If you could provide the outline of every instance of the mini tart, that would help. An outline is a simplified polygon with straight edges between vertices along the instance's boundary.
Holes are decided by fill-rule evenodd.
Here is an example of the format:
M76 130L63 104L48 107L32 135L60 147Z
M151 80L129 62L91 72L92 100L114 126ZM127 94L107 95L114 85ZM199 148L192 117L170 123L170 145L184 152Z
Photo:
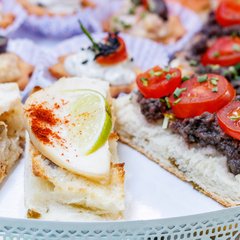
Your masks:
M63 77L70 77L70 74L65 70L64 65L65 59L70 55L65 55L58 58L58 62L55 64L49 67L48 70L53 77L57 79L59 79ZM135 87L135 82L133 82L129 84L111 85L110 83L110 92L112 97L117 97L120 93L124 92L125 93L130 93ZM136 68L134 72L139 73L140 71L140 70Z
M127 33L134 36L148 38L154 41L159 42L166 44L170 44L175 42L184 36L186 31L179 17L175 15L169 15L167 21L165 21L155 13L149 13L142 20L139 16L135 16L137 22L129 27L126 24L126 27L120 26L118 22L116 25L116 19L120 18L125 15L128 16L128 14L119 12L112 16L108 19L102 22L102 26L105 31L109 32L114 31L118 31Z
M0 24L0 28L6 29L8 26L12 25L15 19L15 15L11 13L1 13L0 16L1 17Z
M28 14L32 15L41 16L65 16L69 14L57 14L50 11L43 7L36 5L31 4L28 0L17 0L25 9L28 13ZM95 6L96 5L89 0L79 0L79 4L81 4L83 8L84 7L90 7L94 8Z
M3 53L1 54L0 55L0 83L12 82L16 82L21 90L23 90L26 86L29 81L29 77L30 77L34 69L34 67L26 62L14 53Z

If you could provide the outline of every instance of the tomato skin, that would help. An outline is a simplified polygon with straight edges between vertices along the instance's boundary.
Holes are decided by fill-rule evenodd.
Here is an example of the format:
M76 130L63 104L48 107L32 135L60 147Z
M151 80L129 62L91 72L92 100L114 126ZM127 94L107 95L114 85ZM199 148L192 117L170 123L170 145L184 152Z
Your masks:
M224 27L233 25L240 24L240 3L236 0L230 0L226 1L221 1L215 13L216 19L219 24Z
M240 114L240 102L238 101L233 101L217 112L217 117L219 125L224 132L228 135L238 140L240 140L240 120L232 120L229 118L232 112L235 110Z
M213 44L203 55L201 59L202 64L205 65L211 64L223 66L231 66L236 64L240 62L240 51L238 50L239 51L234 50L234 47L239 46L240 49L240 39L239 37L235 37L225 36L227 37L222 37L216 40ZM216 57L215 55L216 53L220 54Z
M136 82L140 92L142 93L145 98L159 98L167 96L173 92L181 83L181 72L180 70L176 68L172 68L167 71L163 69L158 66L156 66L151 69L150 69L145 72L138 75L136 79ZM161 73L161 75L159 76L152 76L150 71L154 71L156 73ZM141 79L145 79L144 78L148 80L148 83L145 87ZM168 81L167 76L171 76L171 77Z
M198 77L194 77L186 82L182 83L181 88L186 88L186 91L182 92L182 93L179 99L181 99L177 104L173 94L170 96L169 100L172 107L173 112L177 118L189 118L201 115L202 113L207 112L214 113L234 99L236 94L231 84L223 77L219 75L213 74L205 74L208 78L207 82L198 83ZM210 81L213 78L218 78L218 92L212 92L213 86Z
M145 8L146 9L150 8L149 7L149 5L148 0L141 0L142 4Z
M119 46L117 50L115 52L105 56L102 56L102 55L96 58L96 62L99 64L104 65L113 65L121 62L126 60L128 57L128 55L125 43L123 39L121 37L117 36L119 42ZM107 39L104 40L107 42Z

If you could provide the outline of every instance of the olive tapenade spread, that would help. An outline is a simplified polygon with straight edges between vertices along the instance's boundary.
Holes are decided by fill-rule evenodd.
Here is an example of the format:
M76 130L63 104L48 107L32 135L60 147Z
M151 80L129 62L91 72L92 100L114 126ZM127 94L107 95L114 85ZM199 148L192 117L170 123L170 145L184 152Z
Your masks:
M210 43L215 39L219 37L226 36L240 36L240 25L237 25L225 27L220 26L216 20L214 12L211 12L206 23L205 23L200 31L195 38L196 39L189 49L186 50L185 58L194 69L195 72L199 74L212 73L218 74L226 77L232 84L236 90L238 95L240 92L240 63L233 66L227 67L221 67L217 65L208 65L206 66L202 65L200 60L202 55L205 53L208 48Z
M201 147L212 146L214 147L225 156L227 157L227 164L230 171L231 172L236 175L240 173L240 141L237 140L226 134L222 130L219 125L215 114L207 113L203 113L202 115L192 118L188 118L183 120L179 119L170 122L169 127L173 133L177 133L183 137L186 143L191 144L196 144ZM157 99L149 99L145 98L139 91L137 94L137 101L139 104L142 113L149 122L155 122L160 119L164 118L164 114L167 109L166 103Z

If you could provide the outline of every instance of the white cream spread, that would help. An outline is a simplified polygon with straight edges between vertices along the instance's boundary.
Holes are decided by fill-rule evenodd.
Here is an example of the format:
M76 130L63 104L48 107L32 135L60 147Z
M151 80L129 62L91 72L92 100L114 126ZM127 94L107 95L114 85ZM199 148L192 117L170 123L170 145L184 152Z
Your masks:
M64 65L65 69L70 75L75 76L83 76L88 77L99 78L108 82L112 85L119 85L130 84L135 80L136 76L132 62L129 60L127 60L118 64L113 65L109 66L104 66L97 63L94 59L94 52L89 49L82 49L81 51L66 58Z
M53 13L60 14L71 14L81 9L81 4L80 0L28 0L30 4L36 5L40 4L42 5L48 10Z

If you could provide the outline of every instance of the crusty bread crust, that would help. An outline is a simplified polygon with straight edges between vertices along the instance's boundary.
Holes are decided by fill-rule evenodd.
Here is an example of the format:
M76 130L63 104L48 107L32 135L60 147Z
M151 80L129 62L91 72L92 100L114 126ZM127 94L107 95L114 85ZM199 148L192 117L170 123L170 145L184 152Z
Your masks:
M49 67L48 70L53 77L59 79L63 77L70 77L70 76L67 72L64 67L64 65L65 59L70 55L65 55L58 58L58 62L55 64ZM136 87L135 82L133 82L129 84L114 85L110 85L110 90L111 96L115 98L121 93L130 93ZM137 73L140 72L138 69L134 69Z
M140 147L136 145L131 141L131 137L126 137L126 133L124 137L120 134L119 134L121 142L126 144L144 155L151 160L159 165L163 168L177 177L183 181L190 183L194 188L195 189L200 192L213 199L221 204L226 207L232 207L237 206L237 204L233 204L208 191L203 189L200 187L195 183L187 180L187 179L183 172L181 172L178 168L173 166L171 167L165 165L164 162L162 162L154 158L151 154L147 153Z
M0 28L4 28L5 29L13 23L15 19L15 15L11 13L3 13L1 17L2 17L0 21Z
M31 4L28 0L17 0L27 11L30 15L45 16L65 16L69 14L57 14L50 11L45 8L35 5ZM79 0L79 4L82 4L83 7L90 7L94 8L95 6L95 4L88 0ZM73 14L75 14L74 12Z

